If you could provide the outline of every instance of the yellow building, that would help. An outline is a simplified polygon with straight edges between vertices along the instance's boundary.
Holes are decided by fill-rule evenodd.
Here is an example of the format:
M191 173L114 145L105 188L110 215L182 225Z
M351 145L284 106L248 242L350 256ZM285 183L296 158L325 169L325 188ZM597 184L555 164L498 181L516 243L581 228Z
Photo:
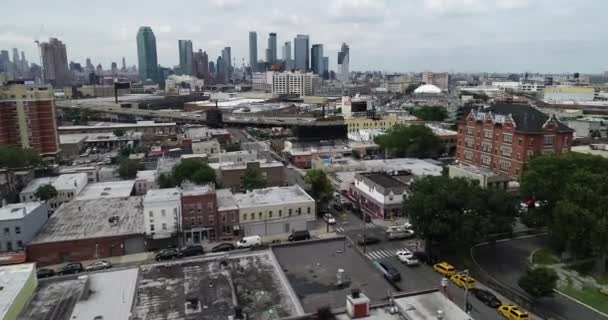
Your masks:
M355 133L362 129L380 129L385 130L397 124L402 124L414 121L416 121L416 117L399 117L394 114L390 114L380 119L360 118L348 118L344 119L344 123L348 126L348 133Z

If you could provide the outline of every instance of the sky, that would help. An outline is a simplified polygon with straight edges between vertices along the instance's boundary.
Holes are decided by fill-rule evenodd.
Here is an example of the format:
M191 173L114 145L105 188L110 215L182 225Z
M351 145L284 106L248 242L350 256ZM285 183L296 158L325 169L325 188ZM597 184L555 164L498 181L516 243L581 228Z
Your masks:
M99 2L67 0L34 0L30 1L7 1L1 5L0 34L0 49L9 50L14 47L24 51L29 61L39 63L40 58L34 41L57 37L66 44L68 60L83 63L89 56L95 65L100 62L106 70L114 60L119 65L123 56L129 66L137 64L136 34L140 26L151 26L157 39L158 60L161 65L171 67L178 64L178 39L192 39L194 50L204 49L214 61L223 47L230 46L237 65L248 64L248 31L258 31L258 58L263 59L269 32L277 32L278 58L282 57L281 47L285 41L292 41L297 34L309 34L311 44L322 43L330 62L330 69L336 69L337 52L344 41L350 46L350 70L379 70L392 72L427 71L470 72L567 72L598 73L608 70L608 19L604 19L608 8L607 0L290 0L183 0L179 1L141 0L106 0Z

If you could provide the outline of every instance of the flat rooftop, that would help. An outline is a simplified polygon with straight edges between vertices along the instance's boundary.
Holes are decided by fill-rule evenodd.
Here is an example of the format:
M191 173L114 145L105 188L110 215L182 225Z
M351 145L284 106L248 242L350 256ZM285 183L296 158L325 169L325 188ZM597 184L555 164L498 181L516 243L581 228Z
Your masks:
M47 223L30 244L86 239L140 234L144 234L144 228L142 198L137 196L123 199L111 199L77 200L65 203L50 217ZM109 222L109 218L118 217L117 222L113 224Z
M22 203L8 204L5 206L0 208L0 221L13 220L21 219L36 209L44 204L40 202L26 202Z
M272 249L288 280L301 302L305 312L315 312L317 308L329 305L333 308L344 308L346 303L346 296L351 293L351 288L358 288L374 303L388 300L388 294L395 290L384 278L357 250L348 240L335 239L333 240L305 242L294 244L275 246ZM346 274L352 279L350 287L341 288L336 285L338 269L344 269Z
M56 177L41 177L43 178L38 178L31 181L28 184L21 192L22 193L35 193L39 187L44 185L51 184L58 178Z
M194 139L199 138L208 138L219 135L228 135L230 134L228 130L224 129L218 129L206 127L190 127L186 129L186 134L185 132L186 137Z
M30 263L28 264L20 264L0 267L0 286L3 290L0 290L0 319L5 319L10 308L30 277L36 277L35 272L35 264Z
M471 316L465 312L453 302L446 297L443 293L436 291L428 293L413 295L395 299L395 304L402 314L406 316L407 319L426 320L437 320L437 310L442 310L444 314L443 320L472 320Z
M266 250L238 254L207 256L195 259L152 264L141 266L138 294L132 313L132 320L159 319L183 319L192 320L199 319L224 320L234 314L234 307L238 305L252 319L278 319L293 316L302 315L303 311L296 296L291 289L271 251Z
M246 168L246 164L238 164L228 163L230 164L223 163L219 163L219 164L218 168L223 171L232 170L245 170ZM262 161L259 165L261 169L266 168L273 168L284 167L284 163L276 161L270 162ZM258 162L256 161L250 161L253 162Z
M105 182L91 183L87 185L76 199L77 200L111 199L122 198L128 198L131 194L135 184L135 180L127 180L125 181L117 181Z
M216 191L217 203L219 212L220 211L233 210L237 210L238 206L233 193L232 193L230 189L218 189Z
M182 196L193 196L207 194L214 191L214 189L209 185L205 185L201 186L190 183L186 184L187 183L183 183L181 187L181 192Z
M351 172L390 171L409 171L418 176L431 175L438 176L442 174L443 168L428 161L414 158L397 158L393 159L365 160L358 160L348 159L347 163L330 164L326 169L331 172Z
M86 173L74 173L70 174L63 174L57 177L53 183L53 186L58 190L65 190L78 188L78 182L82 182L86 183L88 182L88 178Z
M63 279L58 281L52 280L39 281L38 286L33 298L31 299L18 319L21 320L71 320L71 316L73 308L80 299L86 287L88 280L86 277L75 277L68 279Z
M153 202L174 201L178 201L181 199L180 190L176 188L165 188L163 189L154 189L148 190L144 198L144 203Z
M102 122L96 123L92 125L68 126L59 126L58 131L82 130L105 129L123 129L136 128L159 127L172 127L178 125L173 122L161 123L157 123L153 121L139 121L136 123L112 123Z
M148 182L154 182L156 179L157 170L142 170L142 171L138 171L136 176L136 180L144 180Z
M238 193L233 195L238 205L241 208L256 207L260 206L277 205L291 203L314 202L314 199L309 195L299 186L295 185L296 186L277 187L273 187L260 189L256 189L246 193Z
M406 187L406 184L405 184L394 177L385 172L372 172L370 173L361 173L361 177L362 176L368 179L374 183L384 188L388 189L395 188Z

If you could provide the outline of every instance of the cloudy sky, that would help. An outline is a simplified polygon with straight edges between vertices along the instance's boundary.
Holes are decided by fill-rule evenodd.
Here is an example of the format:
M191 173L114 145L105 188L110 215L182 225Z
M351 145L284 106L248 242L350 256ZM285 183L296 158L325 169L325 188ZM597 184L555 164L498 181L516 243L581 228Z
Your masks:
M263 58L269 31L278 33L279 59L281 55L280 48L285 41L292 41L296 34L310 34L311 44L322 43L330 60L330 69L335 69L337 50L343 41L351 47L351 70L416 71L483 71L514 72L532 71L545 72L601 72L608 69L608 21L605 17L608 7L607 0L271 0L183 0L179 1L153 0L107 0L99 2L67 0L35 1L6 1L2 6L3 13L0 22L0 49L18 48L25 51L29 61L39 62L34 39L60 38L67 46L68 60L84 63L86 56L108 68L110 63L125 57L128 65L136 64L136 49L135 36L140 25L151 26L156 36L160 65L172 66L178 63L177 39L192 39L195 50L204 49L215 59L223 46L230 46L239 67L243 58L248 61L248 31L258 31L258 57Z

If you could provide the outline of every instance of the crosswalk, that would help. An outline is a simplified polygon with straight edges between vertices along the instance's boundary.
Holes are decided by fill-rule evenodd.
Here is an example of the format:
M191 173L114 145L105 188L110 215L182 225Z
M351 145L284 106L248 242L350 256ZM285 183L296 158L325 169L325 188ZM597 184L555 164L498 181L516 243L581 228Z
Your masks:
M391 257L395 257L397 252L401 250L408 249L406 248L399 248L395 249L383 249L371 251L367 252L365 255L368 259L373 260L377 260Z
M349 225L344 225L340 227L336 227L335 230L337 232L344 233L342 232L350 231L375 228L377 227L375 224L371 223L365 223L367 224Z

